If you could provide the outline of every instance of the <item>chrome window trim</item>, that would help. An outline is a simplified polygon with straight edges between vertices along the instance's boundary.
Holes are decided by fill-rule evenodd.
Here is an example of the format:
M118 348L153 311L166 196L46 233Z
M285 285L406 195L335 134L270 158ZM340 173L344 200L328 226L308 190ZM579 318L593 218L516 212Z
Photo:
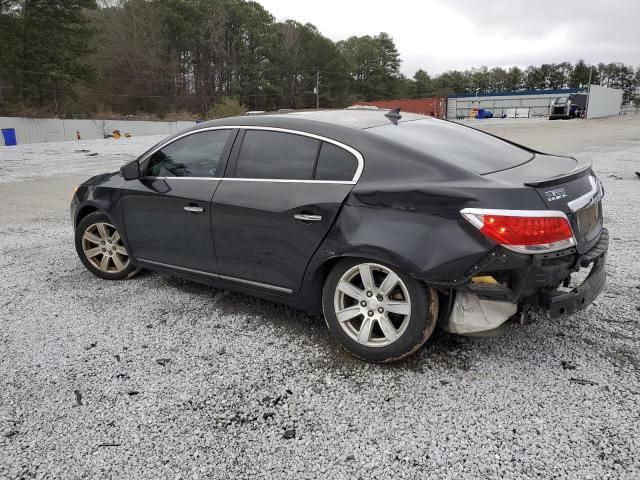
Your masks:
M219 181L224 178L218 177L182 177L176 176L172 177L158 176L142 176L139 180L188 180L211 181Z
M262 179L246 178L224 177L163 177L145 176L140 178L140 180L183 180L216 181L262 182L279 183L301 183L324 184L332 184L355 185L356 181L342 181L320 180L307 180L285 179Z
M286 288L263 283L230 276L183 267L140 258L135 259L140 262L149 264L178 270L197 274L217 279L250 285L285 293L292 294L293 290Z
M261 182L284 183L299 183L322 184L336 184L351 185L355 185L356 181L342 181L320 180L307 180L285 179L267 179L245 178L230 178L225 177L220 180L227 181L254 182Z
M144 162L152 155L159 150L187 136L207 131L218 130L231 130L235 129L254 130L270 131L293 134L307 137L333 144L351 153L357 160L358 166L354 175L351 181L314 180L278 179L243 178L223 177L160 177L146 176L140 178L149 179L173 179L177 178L184 179L247 181L276 182L289 183L316 183L352 185L357 183L364 169L364 159L361 153L352 147L343 143L330 138L302 131L277 127L238 125L234 126L222 126L208 127L186 132L163 143L147 153L137 161Z

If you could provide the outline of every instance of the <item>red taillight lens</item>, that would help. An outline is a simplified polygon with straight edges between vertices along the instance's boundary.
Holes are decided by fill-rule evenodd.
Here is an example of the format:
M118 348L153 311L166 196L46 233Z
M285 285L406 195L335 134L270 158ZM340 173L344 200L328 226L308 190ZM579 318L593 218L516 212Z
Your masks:
M484 215L483 227L479 230L488 237L503 245L536 245L546 243L552 243L568 239L572 237L572 231L566 219L557 217L521 217L498 215Z
M572 231L566 216L562 212L548 211L517 211L501 210L465 209L461 212L466 219L480 230L485 236L506 247L529 253L558 250L574 245L574 239Z

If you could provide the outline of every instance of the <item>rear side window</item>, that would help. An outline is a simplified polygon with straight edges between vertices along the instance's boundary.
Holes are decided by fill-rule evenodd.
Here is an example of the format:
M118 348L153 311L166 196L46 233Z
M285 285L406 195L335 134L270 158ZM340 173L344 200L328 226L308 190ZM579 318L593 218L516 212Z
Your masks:
M145 176L177 177L215 177L217 169L230 134L232 130L213 130L192 134L177 140L152 154L146 162L146 167L143 166Z
M353 178L357 169L357 160L353 155L344 149L330 143L323 142L321 148L316 169L315 179L320 180L345 181L351 181Z
M413 121L401 122L396 125L391 124L368 129L368 131L430 155L480 174L485 174L518 166L530 160L534 156L531 152L474 129L453 123L434 119L426 119Z
M235 175L238 178L276 179L307 180L312 179L313 171L320 141L299 135L279 132L254 130L247 130L244 137L238 159Z

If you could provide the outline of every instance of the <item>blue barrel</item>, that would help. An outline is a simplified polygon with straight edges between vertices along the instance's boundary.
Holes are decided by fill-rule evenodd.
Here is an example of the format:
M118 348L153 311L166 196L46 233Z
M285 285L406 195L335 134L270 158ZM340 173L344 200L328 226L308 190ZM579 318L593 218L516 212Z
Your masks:
M7 129L2 129L2 135L4 139L4 142L5 146L13 146L17 145L17 141L15 129L13 128L5 128Z

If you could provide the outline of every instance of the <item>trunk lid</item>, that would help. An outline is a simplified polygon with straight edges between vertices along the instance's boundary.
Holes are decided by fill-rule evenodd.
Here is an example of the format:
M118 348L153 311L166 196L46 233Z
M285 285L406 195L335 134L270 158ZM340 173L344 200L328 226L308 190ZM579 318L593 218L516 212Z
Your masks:
M485 175L484 177L512 185L522 185L534 188L549 210L558 210L563 212L567 215L576 240L576 250L581 254L587 251L595 245L602 229L603 219L601 200L603 192L600 182L595 176L591 168L591 162L577 160L571 157L537 154L531 161L513 168Z

